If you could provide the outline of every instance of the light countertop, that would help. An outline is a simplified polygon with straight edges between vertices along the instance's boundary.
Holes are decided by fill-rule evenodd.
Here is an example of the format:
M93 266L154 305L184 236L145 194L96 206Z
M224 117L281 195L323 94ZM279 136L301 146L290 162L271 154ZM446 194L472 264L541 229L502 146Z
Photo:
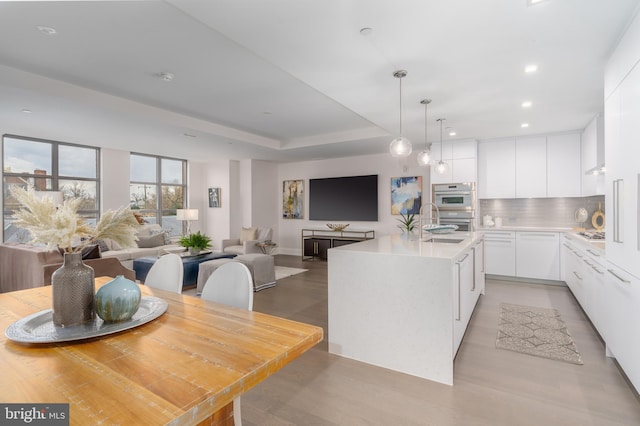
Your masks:
M512 226L493 227L480 227L479 231L491 232L492 231L501 231L524 232L571 232L574 230L572 228L564 227L526 227L522 226L518 227Z
M458 243L448 243L421 241L417 235L408 238L400 234L384 236L374 239L333 248L329 250L334 250L365 253L372 253L390 255L397 255L416 256L429 258L446 259L454 259L467 249L477 241L483 237L481 232L455 232L447 234L434 234L434 238L439 239L463 239Z

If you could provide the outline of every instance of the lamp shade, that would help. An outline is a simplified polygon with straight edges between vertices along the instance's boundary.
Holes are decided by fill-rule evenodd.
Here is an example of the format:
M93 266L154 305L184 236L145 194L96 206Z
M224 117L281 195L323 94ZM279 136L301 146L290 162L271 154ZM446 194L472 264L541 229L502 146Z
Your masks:
M420 152L419 152L417 156L417 161L419 166L428 166L431 160L431 154L430 150L425 150Z
M176 212L176 219L182 221L198 220L199 210L197 209L177 209Z
M403 137L396 137L391 143L389 148L390 152L393 157L406 157L410 155L412 151L412 144L407 138Z

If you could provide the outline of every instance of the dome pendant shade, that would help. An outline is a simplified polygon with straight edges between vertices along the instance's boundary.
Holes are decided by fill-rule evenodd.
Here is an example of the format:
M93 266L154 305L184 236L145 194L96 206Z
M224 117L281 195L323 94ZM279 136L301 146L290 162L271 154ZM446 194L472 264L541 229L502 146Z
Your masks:
M389 146L389 150L392 156L398 158L408 157L412 152L412 145L410 141L403 136L402 121L402 78L406 76L407 72L404 70L398 70L393 73L393 76L399 79L400 93L400 133L398 137L392 140Z
M431 158L431 154L430 150L422 150L424 151L420 151L417 155L417 162L419 166L425 166L429 165Z
M449 167L447 163L441 160L437 163L436 168L436 173L442 175L447 173L449 169Z
M431 160L431 147L428 142L427 131L427 110L428 106L431 102L431 99L423 99L420 103L425 106L425 130L424 135L425 145L425 149L417 154L417 162L418 166L423 167L428 166Z
M412 151L412 143L406 138L401 136L394 139L390 144L389 150L392 156L399 158L406 157L410 155Z

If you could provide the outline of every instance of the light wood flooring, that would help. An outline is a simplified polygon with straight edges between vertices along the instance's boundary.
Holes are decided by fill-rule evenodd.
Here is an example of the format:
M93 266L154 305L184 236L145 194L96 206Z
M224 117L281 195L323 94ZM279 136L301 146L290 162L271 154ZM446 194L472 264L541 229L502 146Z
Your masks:
M280 280L277 286L255 294L253 310L321 326L325 329L325 341L242 396L242 418L244 425L566 425L640 425L640 400L620 372L614 361L605 357L603 344L568 289L563 287L488 280L485 295L481 297L458 354L455 365L454 386L448 386L327 353L327 263L300 260L298 256L277 255L277 265L306 268L310 271ZM495 342L499 317L499 306L502 302L559 309L582 356L585 365L577 365L496 349Z

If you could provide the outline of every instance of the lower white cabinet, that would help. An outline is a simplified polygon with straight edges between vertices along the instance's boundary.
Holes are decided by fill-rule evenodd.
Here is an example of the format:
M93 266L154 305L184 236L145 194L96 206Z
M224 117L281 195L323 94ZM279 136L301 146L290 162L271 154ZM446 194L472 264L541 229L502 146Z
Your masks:
M474 277L475 283L474 285L479 295L480 294L485 294L485 272L486 264L485 260L484 243L484 239L475 245L473 249L474 257Z
M454 318L453 332L454 342L454 354L458 352L459 347L474 309L480 293L477 285L475 274L475 258L474 254L475 250L471 249L458 258L454 264L454 310L453 314Z
M484 234L484 243L486 273L494 275L516 276L516 256L515 233L508 231L486 231Z
M563 247L563 267L565 281L578 302L606 344L607 355L615 358L637 391L640 390L640 311L640 280L607 261L597 252L573 241L564 236Z
M560 242L559 233L555 232L516 232L516 276L524 278L529 278L549 280L560 280L560 261L559 256L560 250Z

